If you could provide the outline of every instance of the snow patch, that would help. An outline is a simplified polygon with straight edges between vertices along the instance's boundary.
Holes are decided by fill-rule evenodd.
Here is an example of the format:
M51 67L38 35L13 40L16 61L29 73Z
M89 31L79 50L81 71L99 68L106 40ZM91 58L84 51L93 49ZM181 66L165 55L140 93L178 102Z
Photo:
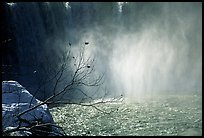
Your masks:
M42 102L32 96L26 89L17 82L15 81L3 81L2 84L2 125L3 129L5 129L9 127L17 127L19 124L19 119L15 116L18 114ZM21 116L21 119L26 120L28 120L26 122L22 122L21 126L28 126L30 125L29 122L33 122L37 120L39 121L39 120L44 123L50 123L55 124L52 117L46 104L45 104L43 105L42 105L37 108L26 113ZM53 130L55 130L56 131L57 130L53 128Z

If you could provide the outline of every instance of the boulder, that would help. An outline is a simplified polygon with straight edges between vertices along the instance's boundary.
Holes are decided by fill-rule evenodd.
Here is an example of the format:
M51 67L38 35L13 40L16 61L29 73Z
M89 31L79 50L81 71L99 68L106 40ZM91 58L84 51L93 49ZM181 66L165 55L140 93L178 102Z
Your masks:
M2 126L3 130L7 130L11 128L17 128L20 124L20 127L29 128L34 128L36 129L32 129L32 131L28 133L26 132L17 132L16 130L15 134L28 135L28 134L33 135L62 135L61 131L59 127L55 127L55 124L52 117L46 104L44 104L24 114L18 118L15 116L18 114L42 102L31 95L22 85L15 81L3 81L2 84ZM41 124L46 124L46 123L50 125L43 126L40 127ZM38 125L37 126L39 127L32 127L34 126Z

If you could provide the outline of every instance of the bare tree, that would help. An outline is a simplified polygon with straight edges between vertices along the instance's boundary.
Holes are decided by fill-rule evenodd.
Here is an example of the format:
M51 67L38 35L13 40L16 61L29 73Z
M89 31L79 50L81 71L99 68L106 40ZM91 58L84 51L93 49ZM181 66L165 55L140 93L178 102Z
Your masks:
M59 58L60 63L58 67L53 67L51 66L47 68L44 67L44 71L52 74L48 74L49 78L41 83L40 84L34 95L39 92L42 87L48 84L52 81L54 85L52 86L51 96L50 96L40 103L36 105L32 106L32 99L31 99L29 108L21 112L16 114L15 116L19 121L19 125L12 129L2 131L5 136L12 132L19 131L27 131L33 134L37 135L41 135L40 132L44 133L53 133L49 131L50 126L54 126L60 128L54 124L45 123L38 120L34 123L28 120L22 119L21 116L37 108L42 105L47 104L51 105L66 104L75 104L83 106L90 106L104 113L110 114L110 112L103 111L97 107L97 104L110 102L114 102L122 99L122 95L105 101L105 97L108 95L108 91L106 91L101 99L95 102L93 101L95 100L94 95L97 95L98 89L94 92L90 94L85 91L84 87L99 87L103 82L103 75L96 75L94 66L95 62L95 58L91 58L91 57L86 55L86 47L87 47L89 43L87 41L80 49L78 54L72 52L71 42L65 49L60 59ZM82 95L76 102L69 98L69 93L74 92L78 91ZM31 127L25 127L21 126L21 122L27 122ZM59 135L65 135L62 130ZM48 58L45 57L45 61L48 61ZM47 129L41 129L45 127Z

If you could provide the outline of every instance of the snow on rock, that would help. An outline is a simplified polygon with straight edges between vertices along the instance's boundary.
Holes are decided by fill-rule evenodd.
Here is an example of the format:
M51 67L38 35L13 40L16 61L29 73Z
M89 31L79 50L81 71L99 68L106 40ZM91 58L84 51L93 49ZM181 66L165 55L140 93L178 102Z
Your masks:
M9 127L17 127L19 124L19 119L16 117L15 116L23 111L27 110L27 109L36 105L42 102L32 96L26 89L17 82L15 81L3 81L2 84L2 125L3 129L5 129ZM45 123L50 123L54 124L53 118L52 117L50 113L46 104L45 104L43 105L42 105L37 108L26 113L21 116L21 119L26 120L28 120L24 122L24 120L21 125L22 126L27 126L31 125L30 122L38 121ZM58 131L55 126L54 128L53 126L52 131Z
M31 104L35 105L40 102L40 101L34 98L33 97L28 91L17 82L15 81L3 81L2 84L2 90L3 94L2 101L3 104L22 103L30 103L31 101Z

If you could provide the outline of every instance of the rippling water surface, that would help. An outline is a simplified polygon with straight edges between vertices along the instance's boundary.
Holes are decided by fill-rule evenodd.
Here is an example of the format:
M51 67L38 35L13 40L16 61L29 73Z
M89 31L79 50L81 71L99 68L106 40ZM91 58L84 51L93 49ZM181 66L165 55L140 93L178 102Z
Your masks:
M132 135L140 136L177 135L183 135L187 136L202 135L202 97L195 95L169 95L167 96L160 96L152 98L145 99L138 102L125 102L125 101L118 103L109 103L97 105L97 108L107 112L111 112L110 114L106 114L92 107L83 106L77 105L66 105L62 107L57 107L50 109L52 115L56 123L62 127L63 127L67 135Z

